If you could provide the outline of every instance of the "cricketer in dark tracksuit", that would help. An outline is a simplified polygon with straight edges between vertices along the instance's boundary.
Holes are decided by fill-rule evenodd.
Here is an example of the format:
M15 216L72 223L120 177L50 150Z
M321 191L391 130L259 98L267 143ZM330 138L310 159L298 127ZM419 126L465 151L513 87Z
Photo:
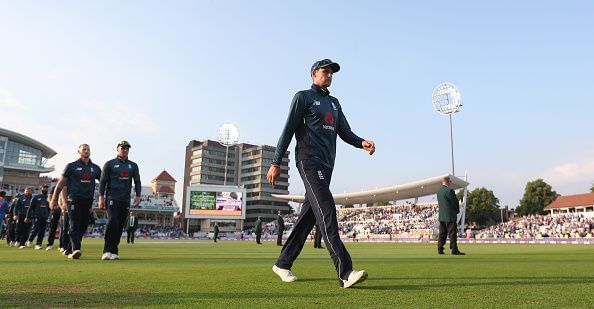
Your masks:
M47 191L46 194L40 194L33 197L32 204L32 208L35 208L34 215L34 220L33 229L29 237L29 242L31 242L37 237L36 245L41 246L44 237L47 224L47 220L49 216L49 205Z
M108 216L108 222L106 226L105 237L105 241L103 253L107 253L118 254L118 247L129 212L131 197L132 185L132 181L134 181L136 197L140 197L141 193L141 184L138 165L127 159L121 159L118 157L105 163L100 183L99 194L107 199L106 205Z
M18 200L20 199L21 195L16 195L18 196L14 197L9 205L8 212L7 224L6 229L6 240L8 245L9 245L13 242L17 242L16 235L16 222L13 218L14 209Z
M68 204L67 209L69 238L72 252L77 250L81 250L81 245L82 239L88 227L91 209L94 198L95 186L95 180L100 180L101 171L100 167L94 163L89 159L88 164L85 164L82 158L68 164L64 169L63 176L67 178L66 185L68 189Z
M61 214L61 210L58 206L56 209L50 211L50 220L48 230L47 247L50 247L54 245L54 242L57 230L59 225Z
M31 225L31 220L33 216L33 209L32 205L33 195L22 195L17 201L13 209L13 216L17 216L16 225L16 240L19 244L19 246L24 246L28 238Z
M8 225L7 227L8 220L7 216L9 213L9 204L7 201L4 197L0 197L0 239L4 239L6 235L8 230Z
M72 253L72 245L70 239L69 231L70 227L70 222L69 217L67 212L63 211L61 211L60 222L60 230L59 245L64 251L66 255Z
M295 152L296 164L306 189L305 200L301 208L300 214L286 242L276 263L277 267L290 270L295 260L299 254L311 230L317 222L320 226L321 232L335 266L339 278L346 281L352 269L352 260L346 248L340 238L334 200L329 188L331 180L335 159L337 135L346 142L357 148L363 148L362 144L364 140L353 133L342 111L341 106L336 98L329 95L329 91L314 84L311 89L297 92L293 99L287 121L278 143L272 164L279 165L294 134L297 141Z
M62 211L61 211L60 207L56 207L56 209L52 210L50 210L50 219L48 231L47 246L47 247L51 247L53 246L57 230L60 222L61 216ZM53 194L53 193L55 189L54 185L50 190L50 199ZM63 231L60 232L63 233Z

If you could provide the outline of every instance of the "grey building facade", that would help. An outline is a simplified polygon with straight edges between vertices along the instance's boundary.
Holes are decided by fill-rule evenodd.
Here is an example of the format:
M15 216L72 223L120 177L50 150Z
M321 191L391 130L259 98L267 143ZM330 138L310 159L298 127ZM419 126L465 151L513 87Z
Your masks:
M13 196L19 191L28 186L35 190L42 184L40 175L54 171L54 167L46 165L47 160L53 157L57 154L55 150L34 139L16 132L0 128L0 182L2 185L1 190L6 191L8 196ZM49 183L49 178L46 179Z
M226 185L239 186L246 189L246 221L234 223L228 222L219 222L219 226L225 226L229 230L239 231L243 229L248 229L253 227L258 216L261 216L264 221L271 221L276 219L277 212L287 213L291 211L289 204L285 201L272 197L272 194L289 194L289 151L285 153L281 167L281 174L279 180L274 188L267 182L266 175L274 154L275 147L266 145L253 145L244 143L229 147L228 152L226 148L215 141L209 140L199 141L193 140L186 146L184 177L183 208L186 204L186 190L188 186L209 184L214 185L224 185L226 176ZM198 227L199 222L194 223L190 222L190 230L207 230L210 228ZM225 177L225 159L227 155L227 173ZM215 221L203 223L213 225Z

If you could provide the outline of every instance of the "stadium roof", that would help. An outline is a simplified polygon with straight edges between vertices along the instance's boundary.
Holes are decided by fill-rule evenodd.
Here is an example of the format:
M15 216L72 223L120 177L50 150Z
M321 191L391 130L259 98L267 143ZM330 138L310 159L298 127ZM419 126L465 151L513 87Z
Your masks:
M594 206L594 193L587 193L585 194L581 194L566 196L560 196L554 201L550 204L545 207L544 210L547 210L563 208L569 208L583 206Z
M0 135L8 137L9 140L23 144L41 150L43 157L48 159L54 157L57 153L56 151L42 143L34 139L16 132L6 129L0 127Z
M155 177L152 181L169 181L176 182L176 181L167 171L163 170L159 175Z
M435 194L441 186L443 177L449 176L451 180L451 188L455 189L459 189L467 187L469 183L457 177L447 174L437 176L405 184L364 191L338 194L333 194L334 199L336 204L341 205L363 204L399 200L404 200L412 198L421 197ZM302 203L305 197L301 195L284 195L272 194L273 197L288 201Z

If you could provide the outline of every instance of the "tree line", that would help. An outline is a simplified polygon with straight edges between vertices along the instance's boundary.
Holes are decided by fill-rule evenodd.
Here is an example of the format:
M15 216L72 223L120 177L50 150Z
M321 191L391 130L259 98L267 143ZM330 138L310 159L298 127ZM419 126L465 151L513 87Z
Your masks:
M492 191L484 187L480 187L468 192L467 194L465 222L469 223L473 222L479 225L491 225L502 221L502 217L501 205L499 205L499 200ZM551 186L542 179L538 179L526 183L525 192L523 196L515 210L517 214L522 216L540 214L544 214L543 208L550 204L560 195L553 190ZM459 200L462 201L463 197L463 190L460 190L457 194ZM589 190L594 193L594 182Z

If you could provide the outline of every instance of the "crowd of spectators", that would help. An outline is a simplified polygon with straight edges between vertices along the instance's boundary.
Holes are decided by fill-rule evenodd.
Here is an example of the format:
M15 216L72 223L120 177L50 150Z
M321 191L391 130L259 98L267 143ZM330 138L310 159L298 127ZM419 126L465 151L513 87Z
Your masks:
M359 208L346 208L337 210L337 217L340 231L342 236L351 237L354 235L388 235L396 237L415 237L430 234L435 226L437 221L438 208L436 203L426 203L422 204L409 204ZM297 213L284 215L285 224L289 230L296 221L298 217ZM273 229L273 225L269 228Z
M160 237L177 238L185 236L183 230L178 227L172 226L154 226L148 227L142 227L137 230L135 234L138 237L145 237L149 238L154 237ZM90 225L87 230L87 236L98 237L104 237L105 225Z
M437 230L438 224L438 207L436 203L427 203L423 204L411 204L358 208L346 208L337 210L337 215L340 232L343 237L357 237L361 238L368 237L434 237ZM468 224L464 237L480 239L493 238L516 238L527 239L556 238L565 238L592 237L594 233L594 218L577 213L542 215L534 215L518 218L479 230L474 230ZM284 215L286 225L290 226L296 221L298 214ZM268 224L267 229L273 231L275 224Z
M474 233L467 233L469 238L473 237L478 239L485 238L536 238L536 239L548 237L553 238L565 238L592 237L592 233L594 228L594 218L585 216L577 213L569 213L567 214L545 215L532 215L525 217L518 218L489 227Z
M143 237L161 237L178 238L184 236L185 234L181 228L173 226L157 226L155 227L146 227L140 228L136 231L136 235Z
M140 205L141 207L146 205L147 206L176 206L175 202L172 197L163 197L165 198L154 196L156 195L141 195L140 201Z
M347 208L338 210L337 214L340 232L344 235L351 235L354 233L361 235L378 234L388 234L396 237L421 236L424 234L430 234L437 221L438 208L436 203L427 203L425 204L414 204L396 205L361 208Z
M438 207L436 203L427 203L423 204L411 204L358 208L346 208L337 210L337 215L341 236L346 237L360 238L365 237L401 237L429 237L435 234L437 227ZM545 215L534 215L518 218L479 230L473 230L468 224L464 237L480 239L498 239L507 238L524 239L592 237L594 230L594 217L590 217L577 213ZM177 238L186 236L181 228L172 226L140 227L135 234L140 237L164 237ZM288 233L298 218L298 213L292 213L283 216ZM276 235L276 222L272 221L263 224L263 235ZM103 237L104 225L91 225L87 234Z

